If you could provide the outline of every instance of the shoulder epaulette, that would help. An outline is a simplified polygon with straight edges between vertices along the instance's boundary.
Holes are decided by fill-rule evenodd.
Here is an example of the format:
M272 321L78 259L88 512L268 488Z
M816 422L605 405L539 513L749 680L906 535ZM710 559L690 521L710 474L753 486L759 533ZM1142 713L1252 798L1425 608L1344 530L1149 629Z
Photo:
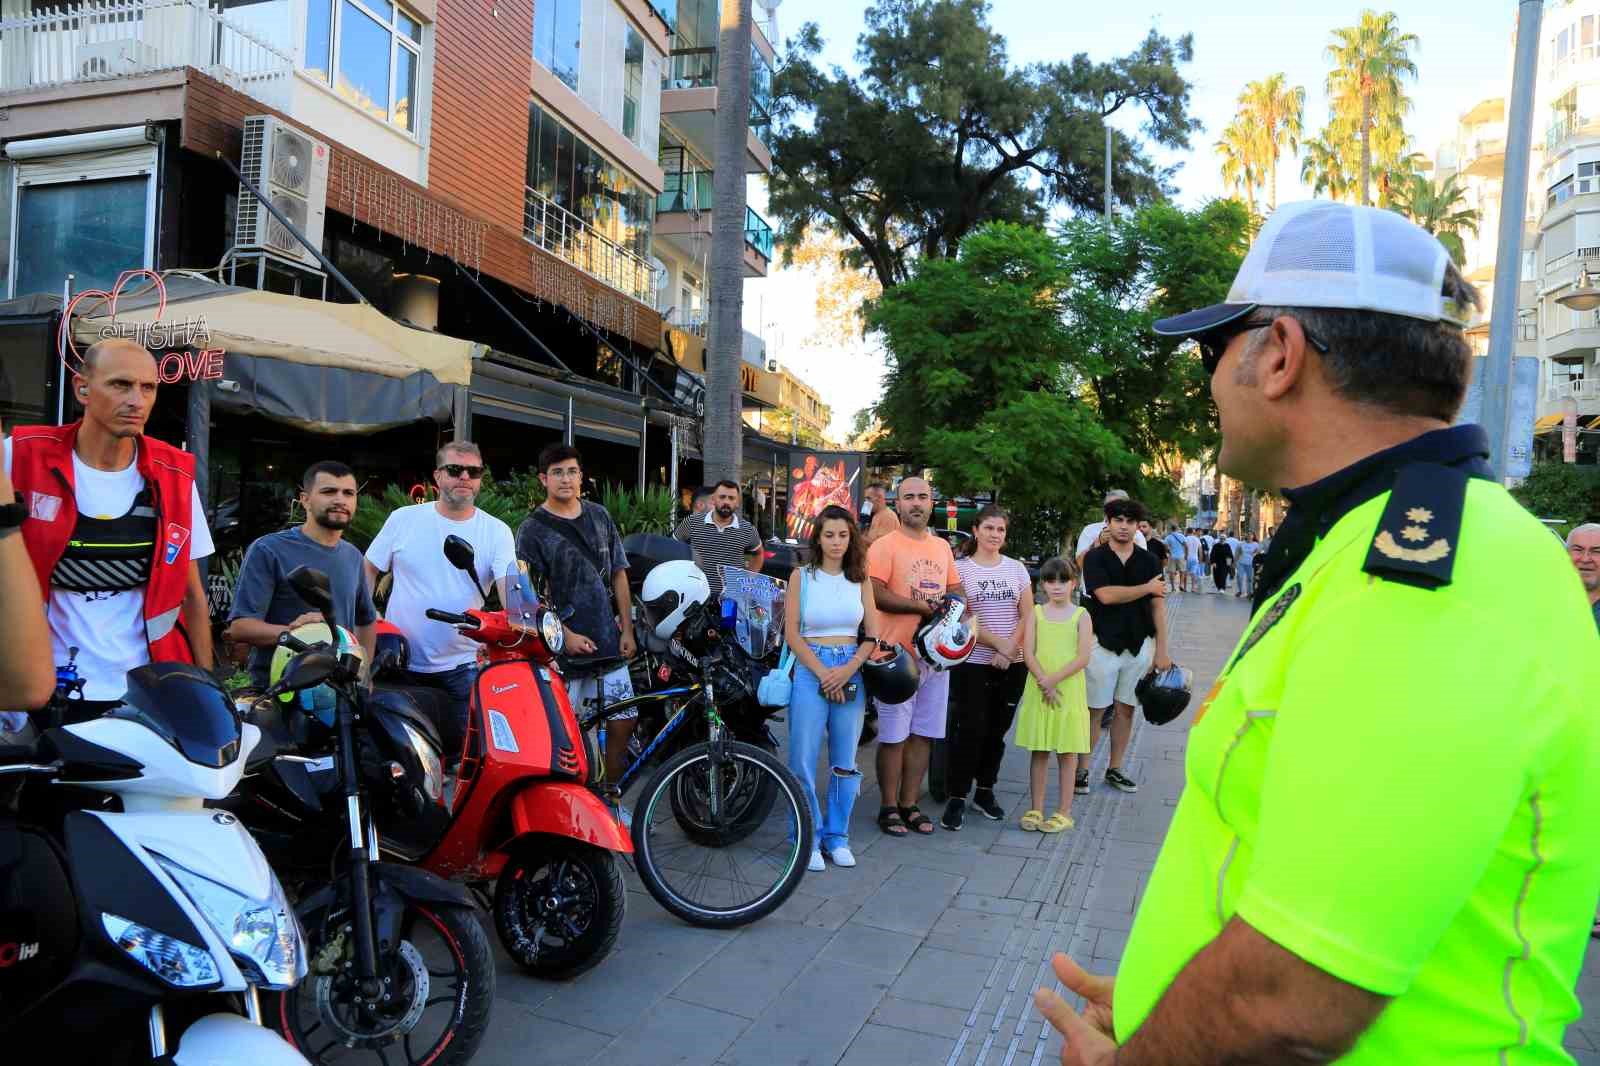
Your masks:
M1381 578L1431 590L1451 583L1457 552L1469 477L1464 470L1432 463L1414 463L1401 468L1379 522L1362 570Z

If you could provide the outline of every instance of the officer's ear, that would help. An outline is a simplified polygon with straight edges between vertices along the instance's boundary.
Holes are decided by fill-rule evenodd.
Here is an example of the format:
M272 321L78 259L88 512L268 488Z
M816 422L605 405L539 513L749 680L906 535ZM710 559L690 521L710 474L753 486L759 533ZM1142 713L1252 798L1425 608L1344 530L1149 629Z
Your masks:
M1246 349L1244 371L1247 380L1259 389L1265 400L1280 400L1297 388L1306 384L1311 370L1309 362L1312 353L1301 324L1290 316L1278 316L1267 330L1262 331L1256 344Z

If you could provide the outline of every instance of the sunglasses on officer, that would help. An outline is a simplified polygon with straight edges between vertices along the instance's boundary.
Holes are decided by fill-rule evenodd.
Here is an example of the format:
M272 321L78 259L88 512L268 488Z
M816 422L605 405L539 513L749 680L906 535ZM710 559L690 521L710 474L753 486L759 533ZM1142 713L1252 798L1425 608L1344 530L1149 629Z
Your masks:
M452 478L460 478L464 477L475 480L480 479L484 473L486 468L481 465L471 465L451 463L442 464L439 468Z
M1273 323L1272 319L1231 323L1196 339L1201 351L1202 365L1208 378L1213 377L1227 348L1235 338L1243 334L1270 327ZM1308 343L1321 354L1327 354L1330 350L1328 345L1302 324L1301 329Z

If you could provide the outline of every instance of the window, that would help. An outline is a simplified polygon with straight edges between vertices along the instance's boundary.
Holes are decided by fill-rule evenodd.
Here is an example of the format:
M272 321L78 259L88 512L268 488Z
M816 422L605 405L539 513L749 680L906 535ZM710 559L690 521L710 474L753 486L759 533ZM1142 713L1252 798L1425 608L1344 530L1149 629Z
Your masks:
M1522 255L1521 281L1533 281L1537 279L1537 261L1536 250L1523 250Z
M1579 163L1576 173L1576 182L1574 190L1575 194L1582 194L1600 191L1600 162Z
M644 44L642 35L630 24L626 31L624 62L622 133L630 142L638 141L641 101L643 92Z
M1547 209L1555 207L1569 199L1574 194L1574 180L1573 176L1568 176L1549 188L1547 195Z
M338 94L368 115L413 133L417 130L422 29L419 21L388 0L307 0L307 16L305 70L310 74L331 85Z
M1596 34L1595 15L1584 15L1581 21L1581 59L1593 59L1595 55Z
M20 188L17 206L15 295L60 291L66 274L76 274L75 289L110 288L122 271L149 266L152 179L147 174L95 180L29 185Z
M534 58L575 92L578 86L579 56L581 25L581 0L539 0L534 6Z

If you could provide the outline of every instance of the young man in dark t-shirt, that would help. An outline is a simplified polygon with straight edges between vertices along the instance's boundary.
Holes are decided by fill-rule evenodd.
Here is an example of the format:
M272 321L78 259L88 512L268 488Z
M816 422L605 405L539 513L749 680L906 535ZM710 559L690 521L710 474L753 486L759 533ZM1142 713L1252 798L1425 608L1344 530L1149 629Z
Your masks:
M1166 637L1165 596L1167 591L1160 563L1151 552L1137 546L1133 538L1144 515L1143 506L1133 500L1113 499L1104 506L1109 542L1086 552L1083 569L1084 587L1097 643L1087 669L1087 690L1091 728L1091 755L1098 742L1103 711L1113 706L1110 759L1105 777L1107 784L1124 792L1137 792L1137 785L1121 769L1131 734L1136 685L1151 668L1164 669L1170 666ZM1075 792L1087 793L1089 789L1087 770L1078 770Z
M633 697L633 688L626 663L596 670L588 665L596 660L631 659L636 651L626 553L614 522L603 506L580 496L583 479L580 453L572 445L554 444L543 448L538 459L538 472L548 497L523 520L517 534L517 552L553 608L565 616L565 647L562 659L570 701L581 716L587 702L609 704ZM637 710L611 719L607 724L605 757L607 780L614 785L626 768L628 741L637 722Z

